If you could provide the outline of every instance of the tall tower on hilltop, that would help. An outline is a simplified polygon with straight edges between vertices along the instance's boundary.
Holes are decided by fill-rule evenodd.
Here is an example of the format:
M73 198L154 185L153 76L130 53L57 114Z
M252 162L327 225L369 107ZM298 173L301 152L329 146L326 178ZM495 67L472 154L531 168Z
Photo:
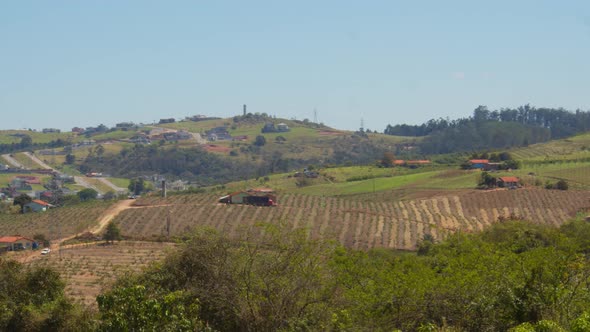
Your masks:
M245 103L243 106L243 115L245 116L247 113L247 106Z

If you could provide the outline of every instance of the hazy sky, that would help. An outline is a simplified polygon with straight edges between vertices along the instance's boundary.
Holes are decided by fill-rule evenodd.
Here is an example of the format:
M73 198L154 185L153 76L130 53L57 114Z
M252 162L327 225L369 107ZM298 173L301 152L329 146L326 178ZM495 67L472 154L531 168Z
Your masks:
M590 109L590 1L342 1L221 1L58 1L18 1L0 1L0 129L55 127L70 130L73 126L112 125L122 121L149 122L163 118L202 114L225 117L240 114L244 103L251 112L263 112L280 117L312 120L316 108L319 121L336 128L357 129L363 116L366 128L382 131L388 123L418 123L432 118L468 116L480 103L491 108L514 107L527 103L538 106Z

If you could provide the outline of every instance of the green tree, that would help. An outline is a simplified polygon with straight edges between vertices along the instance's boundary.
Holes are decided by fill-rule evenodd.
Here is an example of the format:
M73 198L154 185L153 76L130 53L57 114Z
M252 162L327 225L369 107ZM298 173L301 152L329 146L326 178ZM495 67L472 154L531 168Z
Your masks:
M255 139L254 144L255 146L259 146L260 147L265 145L266 143L266 138L262 135L257 135Z
M491 188L496 186L496 178L491 175L487 172L483 171L485 172L482 172L479 178L478 183L479 186L484 186L488 188Z
M98 195L98 192L95 190L91 188L85 188L77 193L77 195L82 202L96 199Z
M38 243L44 247L48 247L50 246L50 242L45 235L46 234L38 233L33 236L33 239Z
M395 157L393 153L391 152L385 152L381 160L381 166L386 167L390 167L394 166Z
M163 294L150 292L142 284L128 287L119 287L103 295L97 297L100 314L100 330L107 331L212 331L199 318L199 304L197 299L188 295L181 290Z
M107 226L105 233L103 237L108 245L108 243L109 243L113 244L115 240L120 241L121 237L120 230L118 226L115 222L111 221Z
M33 145L33 141L31 137L27 135L24 135L21 139L20 143L20 147L24 149L25 149L32 146Z
M129 191L135 195L138 195L145 191L145 183L143 178L135 178L130 180L130 182L128 186Z
M563 190L567 190L569 189L569 185L568 182L563 179L560 179L555 185L555 189Z
M25 194L22 194L14 198L13 205L19 205L21 209L21 213L24 213L24 206L32 201L32 199L29 195Z
M67 154L65 157L65 161L64 163L69 165L74 164L76 159L74 155L72 154Z

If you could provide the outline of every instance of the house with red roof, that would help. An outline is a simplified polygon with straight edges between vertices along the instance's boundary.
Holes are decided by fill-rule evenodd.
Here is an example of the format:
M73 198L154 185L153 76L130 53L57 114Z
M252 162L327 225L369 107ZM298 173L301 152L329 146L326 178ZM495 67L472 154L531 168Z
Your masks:
M12 236L4 236L0 237L0 250L9 251L29 249L33 249L37 248L37 244L34 240L18 235Z
M471 159L473 160L469 160L469 162L471 166L472 169L484 169L489 164L489 160L487 159Z
M511 176L506 176L504 177L499 177L497 181L497 183L499 187L510 188L515 188L519 186L519 180L517 177Z
M23 210L25 213L28 212L42 212L47 210L52 207L54 206L42 200L34 199L36 200L33 200L29 203L25 204Z

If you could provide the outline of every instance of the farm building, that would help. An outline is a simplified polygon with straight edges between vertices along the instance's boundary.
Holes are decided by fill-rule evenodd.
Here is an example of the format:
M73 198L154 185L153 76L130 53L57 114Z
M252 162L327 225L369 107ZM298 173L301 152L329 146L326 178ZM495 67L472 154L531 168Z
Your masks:
M485 169L489 163L489 160L487 159L471 159L473 160L469 160L469 162L471 166L472 169Z
M222 126L220 127L216 127L206 132L207 135L207 139L210 141L227 140L231 140L232 138L228 131L226 127Z
M218 199L220 203L233 204L242 204L262 206L276 206L276 197L272 189L262 188L258 189L250 189L246 191L242 191L231 193Z
M44 201L35 199L36 200L33 200L29 203L24 205L24 211L27 212L42 212L47 210L51 207L53 207L54 206Z
M13 236L6 236L0 237L0 250L9 251L19 250L32 249L36 249L38 245L34 240L24 237L17 235Z
M519 180L517 177L511 176L507 176L505 177L500 177L497 182L499 187L510 188L514 188L518 186L519 184Z
M279 123L277 126L277 131L280 132L286 132L290 131L290 129L287 124L283 123Z

